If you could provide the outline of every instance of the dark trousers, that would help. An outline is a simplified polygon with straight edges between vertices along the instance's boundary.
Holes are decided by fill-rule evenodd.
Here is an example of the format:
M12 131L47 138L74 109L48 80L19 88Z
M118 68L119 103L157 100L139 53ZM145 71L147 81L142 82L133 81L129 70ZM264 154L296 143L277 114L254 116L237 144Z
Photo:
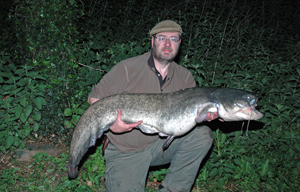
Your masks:
M106 169L105 175L106 183L106 191L113 192L140 192L145 191L145 184L148 172L149 166L156 166L171 163L167 174L162 184L166 188L173 192L190 191L196 177L200 165L210 148L213 142L213 132L206 126L198 126L193 131L182 137L175 138L169 147L162 154L162 146L165 139L160 139L152 143L144 150L134 153L122 153L116 150L114 146L111 143L105 151Z

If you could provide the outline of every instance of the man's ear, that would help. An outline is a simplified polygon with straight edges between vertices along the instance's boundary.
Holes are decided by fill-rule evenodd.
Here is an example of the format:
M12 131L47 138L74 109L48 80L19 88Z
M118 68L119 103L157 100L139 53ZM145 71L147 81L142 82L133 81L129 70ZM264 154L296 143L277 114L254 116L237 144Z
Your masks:
M152 35L151 41L151 45L153 49L153 44L154 40L155 40L153 36Z

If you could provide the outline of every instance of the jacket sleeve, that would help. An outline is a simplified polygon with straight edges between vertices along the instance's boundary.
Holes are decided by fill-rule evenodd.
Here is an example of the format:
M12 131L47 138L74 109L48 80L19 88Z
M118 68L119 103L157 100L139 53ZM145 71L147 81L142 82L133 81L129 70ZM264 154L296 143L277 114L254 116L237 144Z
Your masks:
M194 77L190 71L189 70L185 80L185 86L184 84L185 88L191 88L196 86L196 81L195 83Z

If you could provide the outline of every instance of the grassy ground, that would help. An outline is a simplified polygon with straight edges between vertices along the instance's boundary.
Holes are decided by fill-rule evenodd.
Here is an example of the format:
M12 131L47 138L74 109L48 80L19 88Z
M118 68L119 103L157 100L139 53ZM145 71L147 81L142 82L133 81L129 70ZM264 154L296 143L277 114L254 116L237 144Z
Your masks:
M103 158L99 148L93 154L89 155L87 159L82 166L78 178L70 181L68 178L67 165L69 147L62 141L55 144L50 137L45 139L41 137L38 141L29 140L25 141L26 146L32 145L39 146L55 146L55 148L58 152L56 156L50 155L43 153L36 153L31 161L17 161L18 158L16 153L7 152L6 154L0 153L0 172L1 176L0 183L0 191L78 191L105 191L105 183L103 174L105 169L104 162L104 158ZM153 170L149 172L149 174L146 185L146 192L155 192L164 176L166 169L161 169L159 170ZM200 181L196 183L192 192L201 191L212 191L213 186L207 184L199 186ZM240 191L236 185L236 184L228 182L222 191Z
M62 142L55 144L50 139L40 138L38 141L26 140L26 146L30 145L41 146L50 145L55 146L55 148L58 152L56 156L48 156L47 154L37 153L31 161L17 161L17 157L16 153L8 152L6 154L0 153L0 172L1 176L0 183L0 191L104 191L105 189L103 172L104 174L104 168L103 159L100 159L99 163L95 167L93 159L95 158L99 158L99 153L92 155L85 162L80 171L80 175L77 179L70 181L68 178L67 165L68 153L69 147ZM160 183L154 178L149 178L146 185L147 187L147 191L156 191Z

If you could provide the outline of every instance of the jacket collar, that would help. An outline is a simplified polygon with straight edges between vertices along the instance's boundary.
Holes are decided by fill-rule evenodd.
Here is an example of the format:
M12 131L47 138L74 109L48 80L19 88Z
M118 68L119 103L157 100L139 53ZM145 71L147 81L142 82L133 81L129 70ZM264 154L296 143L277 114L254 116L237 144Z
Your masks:
M163 81L160 78L160 82L161 88L162 88L166 87L170 82L174 74L174 67L175 63L176 62L172 61L169 66L168 69L168 73L167 75ZM151 54L149 58L147 64L148 62L148 66L152 69L150 70L154 71L156 74L159 73L155 66L154 62L154 58L151 50Z

